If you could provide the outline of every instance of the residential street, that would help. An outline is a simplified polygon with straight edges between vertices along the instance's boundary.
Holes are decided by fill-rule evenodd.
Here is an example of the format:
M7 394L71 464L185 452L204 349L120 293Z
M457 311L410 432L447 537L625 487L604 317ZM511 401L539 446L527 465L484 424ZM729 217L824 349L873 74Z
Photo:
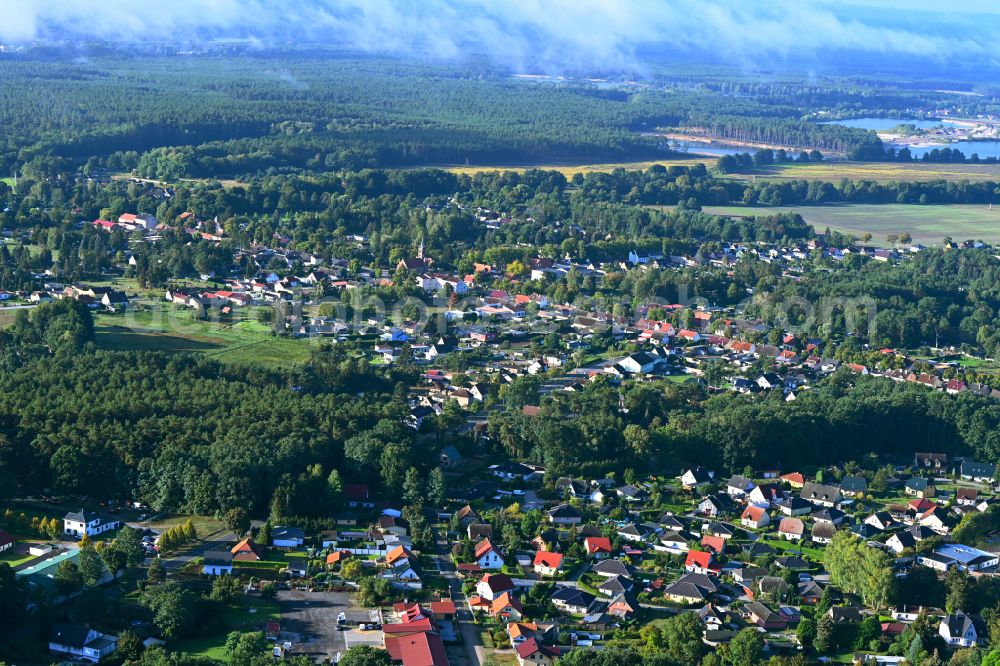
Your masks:
M436 555L442 576L447 580L457 610L456 621L464 644L467 662L468 666L480 666L486 657L486 652L480 641L480 637L472 620L472 613L468 606L466 598L462 590L462 582L448 553L448 541L440 539L440 533L436 539Z

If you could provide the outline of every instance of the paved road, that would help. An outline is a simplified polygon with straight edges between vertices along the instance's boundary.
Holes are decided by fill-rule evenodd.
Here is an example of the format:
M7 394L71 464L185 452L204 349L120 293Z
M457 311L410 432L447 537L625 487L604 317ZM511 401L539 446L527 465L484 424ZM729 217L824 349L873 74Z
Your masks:
M472 666L480 666L486 658L486 652L480 641L480 637L473 623L472 613L468 606L466 597L463 592L461 580L448 553L448 541L436 540L436 554L442 577L448 582L452 598L457 608L456 624L461 633L466 653L467 665Z

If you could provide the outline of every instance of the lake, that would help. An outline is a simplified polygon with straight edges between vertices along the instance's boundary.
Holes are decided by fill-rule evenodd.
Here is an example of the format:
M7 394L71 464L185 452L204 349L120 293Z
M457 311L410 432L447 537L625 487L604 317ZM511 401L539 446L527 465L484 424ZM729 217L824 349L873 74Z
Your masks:
M920 129L931 129L945 124L954 125L955 121L945 120L918 120L902 118L883 118L868 117L831 121L825 121L820 124L837 124L849 127L878 131L887 131L900 124L911 124ZM911 153L915 158L919 158L934 149L947 147L962 151L967 158L976 153L983 159L991 157L1000 158L1000 141L958 141L919 147L908 146ZM905 144L893 143L896 148L901 148Z
M672 140L668 142L672 150L689 153L716 156L732 155L746 153L752 154L756 153L757 149L743 145L718 141L704 142L691 141L687 142Z
M972 153L977 153L980 158L983 159L991 157L1000 158L1000 141L991 140L993 141L959 141L934 146L918 147L909 146L910 151L913 156L918 158L935 148L941 148L948 147L954 150L958 150L962 151L966 158L971 157ZM897 149L902 146L896 145Z

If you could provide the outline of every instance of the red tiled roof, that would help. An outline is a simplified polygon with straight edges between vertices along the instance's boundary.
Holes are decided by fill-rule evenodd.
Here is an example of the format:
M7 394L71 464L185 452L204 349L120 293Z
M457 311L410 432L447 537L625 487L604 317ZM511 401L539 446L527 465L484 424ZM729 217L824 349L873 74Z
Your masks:
M722 553L725 549L725 540L721 537L710 535L705 535L700 542L703 547L708 548L718 554Z
M563 557L561 554L547 551L538 551L535 555L533 564L536 566L544 566L550 568L557 568L561 566Z
M383 626L383 632L390 634L407 634L432 631L434 629L429 618L423 618L412 622L406 622L391 624L387 624Z
M516 646L516 652L521 659L527 659L532 655L538 653L542 653L552 657L559 657L559 649L551 646L540 645L535 638L530 638Z
M685 563L685 567L693 565L704 569L709 567L712 559L712 553L705 551L688 551Z
M601 552L611 553L612 549L611 540L606 537L587 537L585 540L587 551L590 554Z
M405 666L448 666L449 662L440 636L435 633L424 633L401 637L386 637L385 645L392 661L400 662Z
M485 538L476 545L475 550L475 556L477 559L490 552L491 551L495 551L496 549L492 544L489 539L490 538Z
M431 602L430 607L431 612L437 615L453 615L457 613L457 610L453 600L449 599L441 599L443 600Z

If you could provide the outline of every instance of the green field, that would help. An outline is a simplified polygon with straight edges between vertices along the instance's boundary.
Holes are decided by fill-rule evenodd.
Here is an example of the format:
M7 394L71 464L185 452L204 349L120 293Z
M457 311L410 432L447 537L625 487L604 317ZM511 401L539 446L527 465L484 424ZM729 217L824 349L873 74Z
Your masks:
M726 177L740 180L759 179L779 181L790 180L820 180L838 183L845 178L853 180L870 180L882 182L899 181L963 180L978 181L1000 181L1000 164L892 163L852 162L843 159L811 163L790 163L757 168L751 172L727 175ZM618 168L629 170L644 170L655 164L668 167L674 165L689 166L700 162L710 166L714 165L718 157L692 154L688 157L674 157L663 160L610 163L566 164L555 163L526 165L446 165L438 167L454 173L467 174L489 171L506 171L523 172L528 169L555 170L570 178L577 173L608 172Z
M133 350L204 353L226 362L241 364L253 363L274 366L288 366L307 360L312 347L311 341L271 336L269 326L252 319L252 312L247 312L249 318L230 322L197 321L192 317L193 310L174 308L164 303L146 303L142 311L111 315L99 314L94 322L98 348L123 352Z
M2 182L12 187L13 187L14 183L14 179L11 177L3 177L5 178L0 178L0 182Z
M237 630L245 632L262 630L267 621L280 619L278 602L259 599L247 599L227 608L219 620L226 626L225 631L217 635L191 638L173 642L170 646L173 650L226 662L225 642L229 632Z
M733 174L727 177L739 179L794 180L822 180L838 183L845 177L852 180L895 181L963 180L978 181L991 180L1000 181L1000 164L934 163L879 163L836 161L825 161L813 163L791 163L759 168L744 174Z
M470 175L481 172L500 171L509 171L521 173L529 169L550 170L558 171L568 178L572 178L576 173L609 172L619 168L632 171L637 170L645 170L654 165L661 165L665 167L676 166L690 166L700 162L709 166L715 163L717 158L709 156L693 155L689 157L676 157L665 160L584 164L561 164L557 163L530 165L449 165L437 167L453 173Z
M970 239L1000 243L1000 208L990 209L981 205L932 205L884 204L844 204L842 205L758 207L734 206L706 206L704 212L726 215L764 215L782 212L797 212L820 233L826 228L857 236L867 232L872 234L874 243L885 244L887 235L891 233L909 232L915 242L926 244L941 244L944 237L949 236L958 241Z

